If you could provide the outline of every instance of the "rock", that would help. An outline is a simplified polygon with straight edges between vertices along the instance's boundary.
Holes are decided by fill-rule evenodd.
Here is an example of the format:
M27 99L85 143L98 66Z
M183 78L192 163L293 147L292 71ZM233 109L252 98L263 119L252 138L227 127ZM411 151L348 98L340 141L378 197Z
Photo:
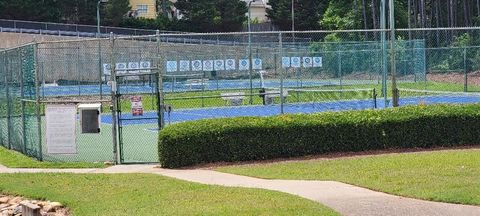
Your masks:
M15 197L11 199L8 201L8 204L17 204L23 201L23 199L19 197Z
M0 197L0 203L8 203L9 199L10 201L9 197Z
M114 165L113 162L107 161L103 163L105 164L103 165L109 166L113 166Z
M44 201L40 201L36 203L38 206L42 207L48 205L48 203Z
M56 208L59 208L64 206L60 203L58 202L51 202L50 205Z
M3 209L8 207L10 205L6 204L0 204L0 211L3 210Z
M22 212L22 207L21 206L17 206L13 211L14 216L15 215L23 213Z
M50 203L49 203L45 206L43 208L44 211L49 212L55 212L55 211L63 206L61 203L57 202L52 202Z

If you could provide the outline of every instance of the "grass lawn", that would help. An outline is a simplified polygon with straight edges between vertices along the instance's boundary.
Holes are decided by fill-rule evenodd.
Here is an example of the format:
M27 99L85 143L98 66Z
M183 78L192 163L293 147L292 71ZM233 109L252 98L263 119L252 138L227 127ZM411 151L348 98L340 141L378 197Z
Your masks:
M26 156L22 154L5 148L0 146L0 164L1 164L7 167L14 168L102 168L106 166L102 163L93 163L79 162L74 163L46 162L41 162Z
M318 160L251 165L230 166L217 168L218 171L270 179L330 180L343 182L393 194L404 196L436 201L476 205L480 205L480 150L457 150L385 155L348 158Z
M21 195L29 198L40 199L46 199L63 203L72 210L74 215L100 215L104 216L111 215L241 215L339 215L332 210L312 201L284 193L255 189L231 188L216 186L211 186L187 182L151 174L117 174L113 175L95 174L0 174L0 192L10 194Z

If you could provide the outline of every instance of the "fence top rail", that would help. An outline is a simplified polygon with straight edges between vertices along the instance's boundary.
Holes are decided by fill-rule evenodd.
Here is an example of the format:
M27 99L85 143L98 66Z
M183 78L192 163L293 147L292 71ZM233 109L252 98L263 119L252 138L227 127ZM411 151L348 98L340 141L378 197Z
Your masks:
M440 31L448 30L446 31L461 30L480 30L480 26L475 26L477 27L449 27L431 28L412 28L408 29L403 28L399 29L394 29L397 31L407 31L405 32L412 31L437 31L442 30Z
M160 33L160 36L212 36L233 35L242 35L246 36L251 35L262 35L285 34L303 34L326 33L350 33L354 32L358 33L371 32L387 32L390 30L388 29L354 29L350 30L322 30L300 31L272 31L250 32L223 32L201 33L190 33L178 34L164 33Z
M0 48L0 52L5 52L10 51L21 48L37 44L36 42L31 42L29 43L23 44L12 47L1 49Z
M49 44L62 43L81 42L98 41L107 41L110 39L108 38L81 38L79 39L64 40L60 40L46 41L38 42L38 44Z
M45 25L65 26L80 27L84 27L91 28L97 30L97 25L75 24L62 23L46 22L33 21L23 20L16 20L4 19L0 19L0 22L22 23L27 23ZM154 32L157 30L147 29L132 28L120 27L104 26L100 26L100 28L105 29L110 29L114 30L114 29L118 30L137 31L146 31L144 32L150 31ZM174 31L160 30L161 32L176 33L186 33L188 32ZM49 28L45 28L46 31Z

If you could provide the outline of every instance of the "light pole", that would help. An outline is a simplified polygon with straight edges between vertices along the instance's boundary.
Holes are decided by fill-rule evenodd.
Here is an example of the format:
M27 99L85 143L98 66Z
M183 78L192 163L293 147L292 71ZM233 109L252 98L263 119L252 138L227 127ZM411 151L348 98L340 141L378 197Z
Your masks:
M390 26L391 36L390 40L391 56L391 64L392 84L392 103L393 107L398 107L399 105L399 93L397 88L396 73L396 47L395 39L396 41L395 30L395 21L394 14L395 16L394 2L395 1L391 0L389 2L389 10Z
M98 47L97 52L99 60L98 62L99 78L100 96L101 100L103 97L103 92L102 73L102 63L101 52L102 54L101 46L101 42L99 39L98 43ZM97 37L99 37L101 36L100 25L100 6L102 3L106 3L109 1L107 0L99 0L97 3ZM105 82L107 81L105 78Z
M291 10L292 20L292 24L291 29L293 33L295 30L295 19L294 14L295 16L294 7L294 0L292 0L291 3Z
M109 1L107 0L99 0L97 3L97 33L99 36L101 32L100 31L100 6L102 3L106 3Z
M249 103L252 104L253 102L253 85L252 76L253 72L252 57L251 36L251 4L257 0L251 0L248 5L248 20L247 24L248 26L248 40L249 58L249 71L250 89L250 96Z

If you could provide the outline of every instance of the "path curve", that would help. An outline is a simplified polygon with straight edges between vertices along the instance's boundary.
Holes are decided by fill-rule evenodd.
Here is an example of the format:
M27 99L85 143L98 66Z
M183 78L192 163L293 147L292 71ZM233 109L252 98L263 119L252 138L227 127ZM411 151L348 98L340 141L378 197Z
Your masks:
M335 210L341 214L350 216L359 215L365 216L388 215L397 215L402 216L406 215L437 216L476 216L480 215L480 207L427 201L396 196L338 182L330 181L279 180L269 180L223 173L210 170L203 170L199 169L191 170L175 170L156 168L156 165L120 165L102 169L11 169L0 166L0 173L42 173L46 172L53 173L104 173L109 174L132 173L145 173L156 174L193 182L211 185L217 185L233 187L259 188L284 192L319 202Z

